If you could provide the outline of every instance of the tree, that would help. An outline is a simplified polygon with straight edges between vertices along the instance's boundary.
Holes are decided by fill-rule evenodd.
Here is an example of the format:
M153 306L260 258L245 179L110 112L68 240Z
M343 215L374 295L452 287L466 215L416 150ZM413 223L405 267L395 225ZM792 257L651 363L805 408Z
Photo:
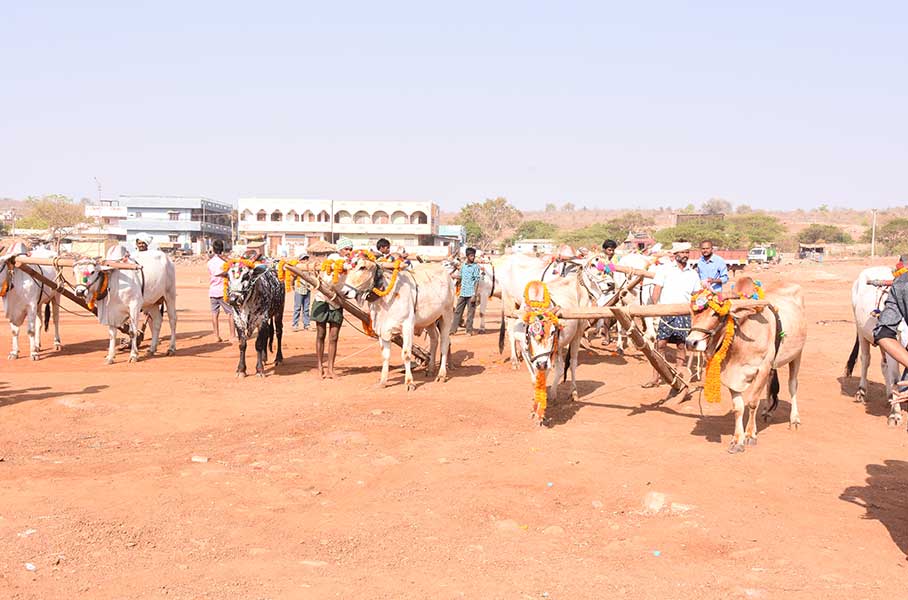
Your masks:
M618 217L609 221L624 229L624 236L629 232L635 232L647 227L655 225L655 221L651 218L638 211L631 211L625 213Z
M574 211L576 206L572 203L568 202L563 205L562 208L563 211Z
M696 212L696 209L693 203L690 203L684 207L679 211L682 213L692 213Z
M456 221L466 229L468 243L484 249L489 249L495 241L501 239L504 230L510 229L518 224L522 216L520 211L508 203L506 199L502 197L488 199L481 203L472 203L463 207Z
M557 208L555 204L553 203L546 203L545 206L545 212L549 213L556 212Z
M719 247L727 247L725 221L712 221L704 222L692 221L683 223L677 226L663 229L656 232L654 238L664 246L679 241L685 241L697 244L704 240L709 240Z
M616 240L620 244L623 240L627 232L618 224L613 220L605 223L595 223L583 228L571 231L563 232L557 238L559 242L578 247L582 246L599 248L606 239L611 239Z
M513 236L514 240L531 239L545 239L554 237L558 230L557 226L550 223L537 220L525 221L519 225Z
M834 225L812 224L810 226L801 231L798 235L798 241L801 243L815 243L821 240L830 243L852 243L853 240L849 234L840 227Z
M62 195L51 195L40 198L29 197L26 201L27 213L18 223L16 227L40 229L46 229L58 250L61 239L77 225L87 222L84 205L72 202L69 198Z
M728 214L732 212L732 205L729 201L719 198L712 198L701 204L701 211L708 214Z
M887 254L899 254L908 253L908 219L904 218L896 218L877 228L877 242Z
M749 205L745 204L741 204L736 207L735 212L738 214L748 214L753 212L753 210Z
M748 246L760 243L773 243L779 240L785 232L785 228L776 217L762 213L752 213L744 215L739 215L726 220L726 242L731 246Z

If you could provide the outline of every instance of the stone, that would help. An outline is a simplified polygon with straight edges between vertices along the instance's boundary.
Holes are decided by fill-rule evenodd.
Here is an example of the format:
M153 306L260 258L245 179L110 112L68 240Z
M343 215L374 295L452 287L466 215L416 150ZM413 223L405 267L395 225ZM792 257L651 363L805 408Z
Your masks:
M441 464L447 464L449 461L445 458L443 457L438 459L438 463Z
M545 528L542 532L544 535L555 536L559 536L564 534L564 530L561 526L553 525Z
M690 511L694 509L694 506L690 505L672 502L670 505L670 512L674 514L682 514Z
M496 528L500 531L513 532L517 532L521 531L520 525L515 521L511 519L505 519L503 520L499 520L495 522Z
M196 463L207 463L209 462L209 458L204 456L195 455L191 457L191 462Z
M604 505L601 501L597 500L593 500L595 501L592 501L592 507L595 509L601 509L605 506Z
M643 503L643 509L646 514L657 514L662 511L666 504L666 495L660 492L650 491L644 496Z
M377 466L387 466L399 464L399 460L394 457L389 455L386 455L379 458L373 460L372 463Z
M371 413L372 415L377 416L381 415L385 412L381 409L375 409L371 411Z

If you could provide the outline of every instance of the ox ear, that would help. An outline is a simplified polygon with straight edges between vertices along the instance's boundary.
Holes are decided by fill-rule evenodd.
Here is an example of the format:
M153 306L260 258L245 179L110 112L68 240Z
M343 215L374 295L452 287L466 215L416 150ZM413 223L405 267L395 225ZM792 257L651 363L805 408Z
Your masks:
M731 314L735 320L740 321L751 317L760 312L762 309L754 307L736 307L731 310Z
M228 273L227 271L223 271L214 275L214 277L228 278Z

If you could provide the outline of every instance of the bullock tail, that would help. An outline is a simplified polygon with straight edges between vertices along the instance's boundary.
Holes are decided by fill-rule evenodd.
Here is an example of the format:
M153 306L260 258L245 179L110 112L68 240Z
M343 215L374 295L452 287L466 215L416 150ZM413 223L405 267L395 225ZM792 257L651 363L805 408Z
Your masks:
M505 326L505 320L504 311L502 310L501 318L501 322L499 330L499 336L498 343L499 353L502 354L504 350Z
M563 377L562 384L566 381L568 373L571 363L571 355L570 350L566 356L565 364L563 372Z
M845 370L845 377L851 377L857 360L859 349L859 343L860 339L859 335L856 335L855 341L850 355L847 362Z
M779 403L779 397L780 385L777 369L772 369L771 374L771 378L769 388L769 394L772 404L765 412L772 413L777 407Z
M268 322L268 352L274 352L275 326L275 317L272 317Z
M50 301L44 305L44 331L46 332L48 331L51 315Z

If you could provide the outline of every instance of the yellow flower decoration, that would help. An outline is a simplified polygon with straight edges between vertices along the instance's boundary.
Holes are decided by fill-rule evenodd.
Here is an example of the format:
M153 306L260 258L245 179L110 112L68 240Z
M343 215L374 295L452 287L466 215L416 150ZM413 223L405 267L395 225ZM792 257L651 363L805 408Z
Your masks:
M340 274L345 272L346 262L344 259L338 259L336 260L324 260L321 264L321 271L326 274L331 274L332 278L332 283L338 283Z
M908 267L901 267L894 271L893 272L893 279L896 279L902 275L903 275L908 272Z
M226 273L232 266L240 264L250 269L255 269L256 263L250 260L242 258L230 258L223 264L222 271ZM223 300L229 303L229 281L227 277L223 277Z
M295 266L300 263L298 259L293 259L289 260L283 259L279 261L277 271L278 279L285 283L285 290L287 293L291 292L298 276L290 271L286 270L286 265Z
M538 416L540 420L544 419L547 403L546 378L546 372L542 370L537 371L534 387L534 399L533 412Z
M98 299L106 294L109 283L109 271L103 271L101 277L101 283L99 287L87 304L89 310L94 310Z
M721 398L721 366L733 341L735 334L735 324L733 319L729 318L726 322L725 327L725 334L722 343L720 347L709 361L706 368L704 390L707 402L714 403L720 402Z
M393 269L390 282L383 290L378 288L373 287L372 292L379 297L384 297L388 295L395 286L401 266L403 262L402 260L398 259L393 262ZM374 256L372 260L374 261Z

